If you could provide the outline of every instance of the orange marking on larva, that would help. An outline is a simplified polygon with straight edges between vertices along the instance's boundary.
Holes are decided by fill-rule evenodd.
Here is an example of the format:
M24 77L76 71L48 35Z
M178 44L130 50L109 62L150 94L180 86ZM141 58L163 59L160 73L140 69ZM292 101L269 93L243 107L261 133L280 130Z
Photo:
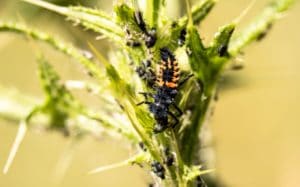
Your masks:
M168 66L167 65L167 62L163 61L161 61L161 65L159 66L164 67Z
M172 65L170 59L168 59L168 68L171 69L172 67Z
M162 79L158 79L155 81L159 82L163 82L163 80Z
M166 86L170 88L176 88L177 86L177 84L173 82L166 82Z
M156 68L159 76L160 75L161 75L163 71L161 67L162 66L157 66L157 68Z
M173 71L179 71L179 67L177 66L176 65L173 69L175 70Z
M178 76L179 74L179 72L175 72L174 71L173 76Z
M160 86L163 86L164 84L164 82L162 81L160 81L156 83Z
M172 80L173 82L177 82L179 79L179 77L173 77Z

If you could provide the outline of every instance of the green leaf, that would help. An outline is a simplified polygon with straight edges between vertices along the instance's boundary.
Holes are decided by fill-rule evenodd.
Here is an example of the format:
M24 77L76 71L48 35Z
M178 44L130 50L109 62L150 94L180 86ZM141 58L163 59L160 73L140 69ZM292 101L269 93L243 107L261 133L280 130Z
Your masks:
M215 35L213 41L210 45L209 50L209 54L210 58L212 58L218 56L223 56L228 57L229 55L227 51L228 45L236 25L234 23L223 26L219 30ZM224 55L220 55L220 53L223 47L226 48Z
M201 175L207 174L213 172L214 170L215 169L201 170L201 166L192 166L190 167L185 167L185 172L184 176L185 174L184 178L186 182L191 181L197 177Z
M59 81L60 79L58 75L50 65L45 59L45 58L41 56L38 58L39 68L39 75L42 87L46 96L45 102L41 108L41 111L46 113L50 115L50 120L51 128L66 128L66 121L72 113L80 108L80 104L76 102L74 98L71 94Z
M68 17L68 19L72 20L73 21L77 24L81 24L84 28L90 29L96 32L101 33L111 39L117 43L120 43L121 40L124 35L124 34L121 28L117 25L116 25L111 17L103 12L82 7L76 6L78 7L64 7L52 4L44 1L36 0L22 0L22 1L41 7L45 8L52 11Z
M257 18L250 22L246 28L236 35L234 37L230 43L229 48L229 52L232 56L236 56L242 49L243 48L250 43L259 39L269 30L271 25L279 18L281 14L285 11L293 4L294 0L274 0L269 2L269 4L262 12Z
M209 60L204 46L197 30L196 27L193 26L188 28L187 32L187 36L186 43L188 56L190 65L193 72L196 75L197 79L204 83L205 82L207 81L208 75L208 70Z
M147 0L146 15L146 20L149 20L149 26L152 27L156 28L158 24L159 14L161 7L164 3L165 0Z
M200 23L209 13L214 6L216 2L216 0L202 0L204 1L200 1L200 3L193 6L192 9L192 15L193 23L196 25ZM188 16L183 16L183 17L178 20L180 21L178 21L181 26L186 25L187 25L188 21Z
M228 52L228 48L230 40L235 29L235 24L231 23L220 28L218 32L215 35L213 41L207 51L208 55L210 59L210 73L211 75L210 80L214 82L218 79L222 70L225 65L229 60L231 56Z

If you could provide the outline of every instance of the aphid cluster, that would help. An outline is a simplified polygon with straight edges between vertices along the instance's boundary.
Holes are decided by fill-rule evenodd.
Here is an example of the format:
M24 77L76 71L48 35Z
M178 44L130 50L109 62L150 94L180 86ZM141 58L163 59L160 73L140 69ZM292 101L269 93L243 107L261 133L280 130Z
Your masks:
M165 47L160 48L158 47L154 48L157 41L157 36L156 29L152 28L150 29L146 24L140 11L135 11L133 16L134 20L140 31L140 33L136 33L136 35L141 37L137 42L128 29L126 29L127 37L127 45L134 48L135 47L145 46L148 53L147 55L147 59L142 61L140 65L135 70L139 77L145 82L148 87L154 90L150 92L140 92L146 99L136 105L147 104L150 112L153 116L155 120L153 131L155 133L159 133L164 131L169 128L174 128L179 122L178 117L184 114L176 104L175 100L178 93L178 90L183 83L189 79L192 75L190 75L180 81L180 73L178 63L174 55L169 48ZM163 150L163 158L161 162L155 161L151 161L151 171L158 177L165 180L165 168L172 167L176 161L174 153L173 154L168 147ZM185 44L186 36L186 28L179 30L177 42L177 46L181 47ZM152 68L152 53L158 48L159 61L156 73ZM139 145L142 151L147 151L144 144L140 141Z
M148 49L152 48L155 44L157 39L156 33L156 29L154 28L148 29L141 12L139 11L135 11L133 17L136 24L137 25L141 32L142 40L144 41L145 45ZM127 38L126 45L132 47L139 47L143 44L140 43L140 41L134 40L133 37L128 29L125 29Z
M126 28L125 30L126 32L126 45L130 47L140 47L141 45L141 43L139 41L135 40L134 39L130 31Z
M145 61L141 63L141 65L136 68L136 71L139 77L146 82L146 83L149 87L153 87L155 82L156 78L155 72L152 70L151 65L151 61L149 60L145 60Z
M165 169L162 164L157 161L153 161L151 164L151 168L152 170L159 178L164 179L165 179Z
M141 32L140 36L141 36L144 43L147 48L149 53L151 54L151 53L150 49L155 45L157 38L156 33L156 29L152 28L149 31L148 29L141 12L139 11L135 11L133 17L136 24L137 25ZM154 85L156 78L155 73L151 68L151 61L152 57L150 57L150 58L141 62L141 65L137 66L135 71L136 71L139 77L146 82L147 86L151 87ZM127 38L126 41L126 45L132 47L138 47L142 46L142 44L139 40L135 40L128 29L126 29L126 34Z
M156 33L156 29L152 28L149 30L147 29L146 24L144 20L141 12L139 11L135 11L134 14L135 21L140 29L143 33L143 38L145 42L146 47L149 48L153 47L155 45L157 38Z
M179 120L176 118L183 113L175 103L175 98L178 92L178 88L184 81L181 83L179 83L180 76L178 64L172 52L167 48L165 47L160 49L160 64L157 72L155 73L151 68L151 60L146 60L141 63L142 64L135 69L140 78L145 81L148 86L154 89L153 93L149 92L145 92L139 93L144 95L145 101L139 103L138 105L147 104L149 108L149 110L153 115L156 122L154 126L154 133L162 132L169 127L174 127L178 124ZM144 41L145 45L148 49L152 48L155 44L157 39L156 31L154 28L148 29L146 24L140 11L135 11L133 16L136 23L142 33L142 37ZM182 29L179 34L178 45L180 46L184 45L186 33L186 29ZM172 107L177 111L177 116L169 109ZM140 44L132 42L130 45L132 47L140 45ZM153 101L148 100L149 97L153 99Z

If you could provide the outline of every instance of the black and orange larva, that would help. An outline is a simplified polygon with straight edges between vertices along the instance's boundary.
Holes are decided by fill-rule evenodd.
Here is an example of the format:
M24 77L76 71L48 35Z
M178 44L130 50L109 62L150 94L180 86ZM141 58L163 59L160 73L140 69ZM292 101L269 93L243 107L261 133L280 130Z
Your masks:
M154 133L158 133L163 131L169 127L175 127L179 121L176 117L182 115L182 112L176 104L175 102L175 98L178 92L178 87L188 80L192 76L189 76L180 82L179 81L179 69L178 64L174 56L168 48L160 48L161 63L158 69L155 89L155 93L145 92L139 93L145 96L146 101L141 102L137 105L147 104L151 113L152 113L157 123L154 126ZM173 106L175 110L177 110L178 114L177 116L170 111L170 106ZM154 102L147 101L148 96L154 99ZM173 119L173 124L170 124L169 116Z
M157 84L160 88L161 87L165 86L169 88L176 89L178 85L179 75L179 69L178 64L173 54L166 48L162 48L160 51L161 55L161 64L158 68L157 80Z

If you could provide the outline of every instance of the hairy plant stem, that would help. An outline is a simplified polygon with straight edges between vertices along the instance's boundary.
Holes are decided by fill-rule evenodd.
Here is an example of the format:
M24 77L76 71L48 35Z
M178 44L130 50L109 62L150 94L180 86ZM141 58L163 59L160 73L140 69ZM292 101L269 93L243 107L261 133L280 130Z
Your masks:
M155 27L158 31L157 42L152 48L155 61L159 56L159 48L170 45L170 51L174 51L179 47L175 42L183 29L187 28L187 35L186 50L190 52L188 56L190 66L185 73L193 72L195 79L194 84L190 84L187 92L183 91L181 101L185 109L191 111L190 123L180 132L169 129L160 134L152 134L154 120L147 110L136 106L137 99L136 88L131 84L135 83L144 84L139 80L131 79L133 71L128 71L129 75L124 74L122 67L116 66L99 55L99 61L104 64L105 68L99 68L96 64L71 45L67 45L52 36L39 31L28 28L21 24L0 22L0 32L7 31L24 35L38 41L42 41L59 51L77 60L87 70L92 73L100 84L105 80L110 83L106 89L110 91L108 96L112 96L121 107L120 111L127 116L132 128L128 131L108 123L95 113L80 107L73 110L73 106L65 109L78 114L83 115L85 119L84 123L77 123L77 131L95 135L99 135L103 130L114 131L127 138L134 143L142 141L147 149L148 159L142 160L148 165L153 161L158 161L166 167L166 174L167 179L161 182L167 186L175 186L182 187L193 186L193 180L198 176L211 171L199 171L199 153L197 149L200 143L199 135L213 100L218 81L230 59L236 57L245 46L254 41L260 40L270 28L274 21L292 4L293 0L272 0L259 16L242 31L231 37L237 23L235 22L224 26L217 32L213 42L208 47L203 44L196 25L207 16L217 0L205 0L188 10L189 15L184 16L173 23L159 15L164 7L163 0L147 0L146 19L150 28ZM38 0L21 0L58 13L65 16L86 28L102 34L107 37L129 56L134 59L132 64L136 65L149 56L149 50L142 46L134 48L125 45L124 39L128 39L124 30L129 28L141 39L150 34L139 28L133 15L136 10L124 4L115 7L116 18L100 11L78 6L74 7L62 7ZM23 120L33 110L38 106L43 106L49 104L52 97L48 97L45 103L22 97L17 92L14 98L4 94L7 90L0 88L0 116L15 121ZM165 163L165 154L162 149L169 146L175 155L175 164L167 167ZM42 114L37 123L48 123L45 116L45 121ZM77 122L76 116L68 116L68 120ZM170 30L171 35L161 33L165 28ZM48 116L53 116L55 109L51 104L52 113ZM195 81L200 85L201 90L197 90ZM87 128L87 124L94 123L98 124ZM30 123L36 123L34 116ZM128 60L123 64L129 65ZM54 85L46 85L50 88Z

